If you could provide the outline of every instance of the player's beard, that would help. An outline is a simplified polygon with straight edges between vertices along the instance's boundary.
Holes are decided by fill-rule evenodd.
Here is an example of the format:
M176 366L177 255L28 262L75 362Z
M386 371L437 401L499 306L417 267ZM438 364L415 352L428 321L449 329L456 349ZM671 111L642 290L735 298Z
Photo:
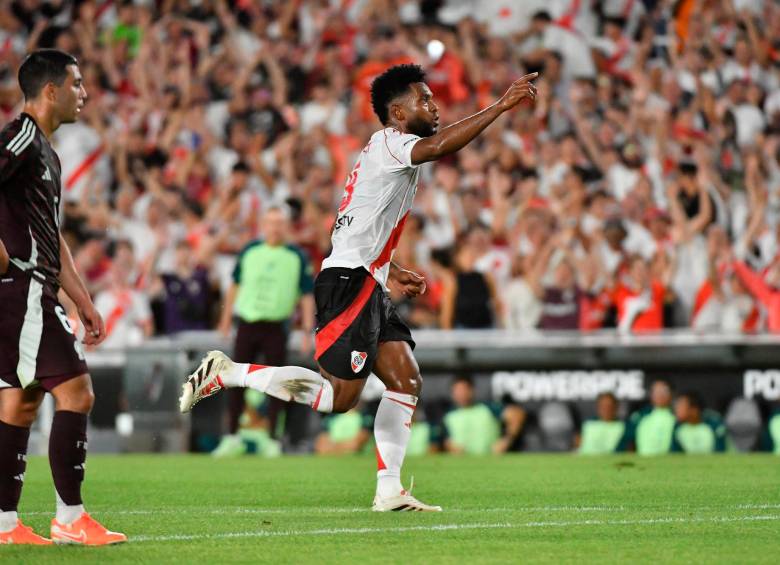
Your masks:
M435 124L427 122L421 118L417 118L407 122L408 132L421 137L429 137L435 134Z

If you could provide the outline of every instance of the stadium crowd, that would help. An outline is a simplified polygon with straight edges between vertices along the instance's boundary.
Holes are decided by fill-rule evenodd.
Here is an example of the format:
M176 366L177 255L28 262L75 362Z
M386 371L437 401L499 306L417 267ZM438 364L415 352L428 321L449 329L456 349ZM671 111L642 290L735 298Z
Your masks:
M540 70L538 102L508 115L455 157L424 168L415 210L395 255L398 263L427 275L430 291L402 308L416 327L505 327L520 331L614 327L626 332L688 326L704 332L780 331L780 5L758 0L554 0L518 2L495 0L334 0L275 2L2 0L0 14L0 121L10 120L21 108L15 70L29 48L55 46L78 56L90 98L81 121L58 132L55 145L63 163L64 229L110 331L104 347L136 343L148 335L217 327L219 305L239 250L262 234L261 213L274 205L289 209L292 240L307 251L315 270L329 250L329 232L354 156L380 124L372 114L368 92L372 78L392 63L422 63L446 124L487 105L523 73Z
M307 252L315 271L329 250L329 235L350 167L371 133L381 127L371 110L368 88L374 76L395 63L422 63L446 124L486 106L522 74L539 70L537 103L509 114L454 157L423 169L415 208L395 256L398 263L427 276L430 292L401 306L414 327L594 330L608 326L627 333L688 326L703 332L779 332L780 323L780 4L758 0L311 0L268 1L180 0L0 0L0 122L11 120L22 107L15 71L27 50L56 46L78 56L89 100L79 123L60 129L54 142L63 166L64 231L108 326L107 348L141 342L145 336L217 327L221 301L240 250L263 233L262 213L277 205L289 210L289 237Z

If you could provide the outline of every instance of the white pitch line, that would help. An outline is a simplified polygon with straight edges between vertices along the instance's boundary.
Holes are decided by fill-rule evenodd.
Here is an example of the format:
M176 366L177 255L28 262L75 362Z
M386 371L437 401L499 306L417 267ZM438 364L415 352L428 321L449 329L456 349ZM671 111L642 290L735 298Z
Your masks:
M718 523L764 521L780 521L780 515L762 516L691 518L659 518L635 520L600 520L531 522L515 524L507 523L444 524L440 525L379 528L341 528L306 530L258 531L232 532L213 534L184 534L149 536L130 536L129 542L153 542L207 540L241 538L315 536L324 536L350 534L398 533L421 531L430 532L460 530L544 528L583 526L598 526L651 525L675 523Z
M367 512L371 509L367 506L354 508L336 507L308 507L274 508L237 507L220 509L203 509L199 507L182 507L159 509L130 509L126 510L96 509L91 509L89 513L97 515L159 515L180 514L185 511L192 511L201 514L221 515L238 514L260 515L265 514L279 514L284 515L358 513ZM447 508L449 512L476 513L517 512L560 512L564 511L577 513L594 512L611 512L627 510L621 506L573 506L556 506L485 508ZM45 515L52 514L54 510L40 510L42 511L19 512L26 516Z
M91 514L108 516L159 515L179 515L183 512L191 511L199 514L218 515L296 515L319 514L347 514L369 512L368 506L351 508L343 507L298 507L278 508L232 507L217 509L205 509L198 507L181 507L157 509L91 509ZM702 506L694 507L662 507L664 508L613 506L592 506L563 505L559 506L462 508L445 508L449 512L471 513L542 512L568 512L579 513L602 512L620 512L636 510L653 511L683 510L688 511L720 510L725 507ZM780 509L780 504L739 504L727 508L746 510L763 510ZM25 511L20 513L26 516L53 515L53 509L49 510Z

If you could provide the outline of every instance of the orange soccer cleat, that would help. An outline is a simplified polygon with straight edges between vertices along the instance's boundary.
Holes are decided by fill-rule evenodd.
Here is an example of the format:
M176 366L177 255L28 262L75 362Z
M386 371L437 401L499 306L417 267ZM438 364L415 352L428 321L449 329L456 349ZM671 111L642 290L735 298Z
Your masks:
M8 532L0 533L0 544L13 544L17 545L21 544L32 545L51 545L52 541L35 533L30 526L26 526L19 520L17 520L17 524L15 528Z
M53 542L59 544L76 544L93 546L114 544L126 542L128 538L124 534L110 531L91 517L88 513L84 512L77 520L68 525L59 523L56 519L52 520L51 531L51 537Z

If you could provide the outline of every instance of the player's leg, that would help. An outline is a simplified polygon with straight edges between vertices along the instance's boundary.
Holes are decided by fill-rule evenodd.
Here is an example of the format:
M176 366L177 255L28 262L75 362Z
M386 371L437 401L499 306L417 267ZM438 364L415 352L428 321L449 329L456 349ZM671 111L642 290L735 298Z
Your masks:
M395 496L404 490L401 484L401 469L411 432L411 421L421 389L422 383L418 366L407 343L399 341L380 343L378 358L373 371L386 387L379 404L374 422L377 464L377 496L382 497Z
M0 388L0 454L0 544L10 543L15 544L51 544L50 540L33 533L31 529L21 524L18 518L17 511L22 489L27 459L27 449L30 430L45 392L40 387L24 389L20 388Z
M401 470L411 433L412 419L422 387L422 380L418 365L412 353L414 342L408 328L400 318L387 295L383 295L382 328L374 372L386 387L379 404L374 422L377 464L377 486L373 509L377 511L440 511L441 507L426 505L415 498L401 486Z
M326 269L317 278L314 291L318 326L315 357L322 369L321 374L305 367L285 366L278 367L234 362L221 352L210 352L183 386L180 406L181 412L187 412L200 400L225 388L238 387L249 387L279 399L308 405L323 413L347 411L355 405L376 357L383 305L383 291L364 269Z
M89 516L84 509L81 493L81 488L85 472L87 445L87 420L94 403L94 396L91 380L87 373L72 378L62 379L50 379L43 381L44 385L51 385L50 391L55 400L55 411L49 441L49 458L56 496L56 515L51 527L52 539L57 543L73 543L91 545L101 545L124 542L128 538L123 534L109 531Z
M328 365L320 368L320 373L304 367L294 366L270 366L235 362L219 350L208 353L199 366L183 385L180 407L182 412L187 412L199 401L223 389L249 387L281 400L305 404L322 413L343 413L354 407L358 401L373 362L373 356L349 379L337 377L330 373L334 368ZM340 355L346 360L341 364L350 367L349 353L345 351ZM349 375L350 370L338 365L339 375Z
M226 388L252 388L278 399L305 404L318 411L328 413L334 411L334 389L330 381L319 373L304 367L292 366L275 367L248 363L236 363L221 351L213 351L208 353L196 370L183 385L180 406L181 412L188 412L197 402Z

